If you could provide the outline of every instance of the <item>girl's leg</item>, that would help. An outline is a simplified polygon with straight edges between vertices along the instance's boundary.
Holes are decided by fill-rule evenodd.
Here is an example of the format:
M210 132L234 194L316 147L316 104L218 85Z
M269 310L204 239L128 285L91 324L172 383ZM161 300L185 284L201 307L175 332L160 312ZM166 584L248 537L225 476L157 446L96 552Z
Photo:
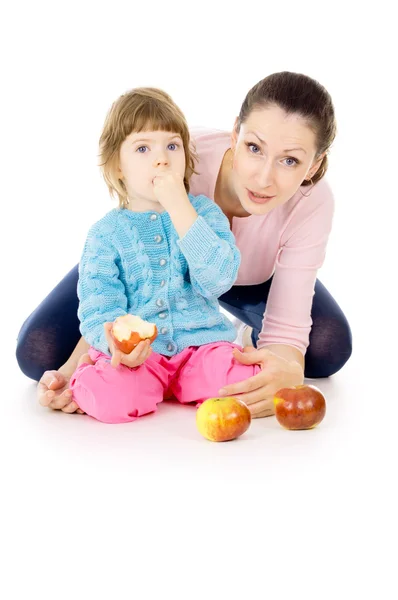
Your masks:
M168 386L171 372L164 360L160 355L153 353L144 364L137 368L129 368L121 364L116 368L111 366L109 357L91 348L88 355L96 364L81 363L71 379L70 386L73 392L73 399L84 412L98 420L107 423L121 423L133 421L137 418L145 414L156 411L158 405L163 399L164 393Z
M23 373L32 379L39 380L46 370L57 369L65 363L72 353L81 336L79 329L79 321L77 316L78 304L77 290L78 272L78 266L75 266L66 276L42 302L23 324L18 336L16 355L20 367Z
M172 384L171 389L175 397L182 403L200 403L209 397L218 397L218 390L226 385L239 382L257 374L260 370L259 365L243 365L234 359L232 352L234 346L243 349L238 345L227 342L219 342L190 349L190 356L181 369Z
M343 312L323 284L317 279L315 286L311 315L313 323L309 339L309 345L305 358L305 377L310 378L327 377L339 371L350 358L352 351L352 337L349 324ZM235 286L220 298L220 304L232 314L253 328L252 341L255 347L261 330L263 317L272 280L272 278L265 283L253 286Z

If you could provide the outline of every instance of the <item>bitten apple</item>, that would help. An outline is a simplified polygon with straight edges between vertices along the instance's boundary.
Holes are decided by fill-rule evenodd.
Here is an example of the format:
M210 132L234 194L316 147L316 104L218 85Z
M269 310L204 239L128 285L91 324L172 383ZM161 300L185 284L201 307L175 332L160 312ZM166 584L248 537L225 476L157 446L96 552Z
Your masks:
M248 428L251 422L251 414L247 406L242 401L235 397L222 397L220 398L209 398L202 403L197 410L196 417L197 428L204 437L211 441L219 442L232 440L242 435Z
M291 430L299 430L312 428L319 424L324 418L326 411L326 403L325 398L319 389L312 385L300 385L281 389L274 395L275 415L279 423L285 428Z
M111 329L111 335L115 345L119 350L125 354L130 354L140 341L150 339L151 344L157 336L157 328L155 324L145 321L138 316L128 314L116 318Z

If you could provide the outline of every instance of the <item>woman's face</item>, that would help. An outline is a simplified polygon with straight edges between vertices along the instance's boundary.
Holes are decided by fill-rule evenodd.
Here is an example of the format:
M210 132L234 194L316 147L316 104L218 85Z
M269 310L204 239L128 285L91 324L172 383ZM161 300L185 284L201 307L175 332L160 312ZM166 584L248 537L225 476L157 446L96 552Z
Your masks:
M234 130L232 137L232 149L234 153L232 177L232 184L242 206L249 214L264 215L277 206L285 203L294 195L304 180L312 178L322 162L323 155L316 157L316 141L315 134L302 117L296 114L289 115L277 105L252 111L245 123L241 124L239 134Z

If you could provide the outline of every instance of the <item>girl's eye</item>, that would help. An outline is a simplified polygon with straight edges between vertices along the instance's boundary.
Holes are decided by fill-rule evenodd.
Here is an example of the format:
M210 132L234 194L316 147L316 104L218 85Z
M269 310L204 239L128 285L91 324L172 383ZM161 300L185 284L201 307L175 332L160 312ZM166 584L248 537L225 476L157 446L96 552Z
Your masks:
M249 149L251 153L255 154L259 153L260 149L259 148L256 144L248 142L246 142L246 145Z
M177 149L177 144L173 143L171 143L168 145L168 149L173 151Z
M283 160L287 161L285 163L285 164L290 167L290 166L294 166L299 164L299 161L297 159L290 157L287 158Z
M137 152L141 153L145 153L148 148L145 146L141 146L137 148Z

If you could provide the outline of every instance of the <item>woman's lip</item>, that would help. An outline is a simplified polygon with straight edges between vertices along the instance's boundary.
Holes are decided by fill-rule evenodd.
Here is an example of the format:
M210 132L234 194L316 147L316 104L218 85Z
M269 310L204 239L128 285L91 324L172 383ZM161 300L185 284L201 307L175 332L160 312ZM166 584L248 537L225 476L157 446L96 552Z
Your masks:
M261 204L264 204L275 198L275 196L259 197L255 196L251 190L247 189L248 194L251 201Z

